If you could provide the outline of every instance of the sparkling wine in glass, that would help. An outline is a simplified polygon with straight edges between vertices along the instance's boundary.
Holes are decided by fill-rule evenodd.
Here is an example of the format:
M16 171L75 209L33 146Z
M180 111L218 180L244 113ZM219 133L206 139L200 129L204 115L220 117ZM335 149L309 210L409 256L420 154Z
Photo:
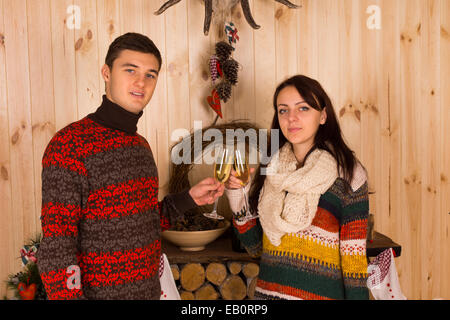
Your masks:
M232 165L231 163L216 163L214 167L214 175L215 179L221 183L225 183L228 179L230 175L231 171Z
M248 161L246 156L242 157L241 153L238 149L235 152L234 167L234 171L235 169L237 175L236 176L240 181L241 185L245 186L248 183L250 176L249 166Z
M220 155L216 160L214 167L214 175L215 179L221 183L225 183L228 179L230 175L233 164L232 159L232 155L228 148L224 148L220 154ZM215 201L213 211L209 213L204 213L204 216L214 219L222 220L225 218L217 213L217 206L219 199L218 197Z
M234 169L236 172L236 176L240 181L241 185L245 187L245 185L249 182L250 178L250 169L249 165L248 158L245 153L241 153L238 148L235 152L234 165ZM257 218L259 216L251 216L250 209L247 195L244 189L245 188L241 188L244 197L245 203L246 213L245 220L249 220Z

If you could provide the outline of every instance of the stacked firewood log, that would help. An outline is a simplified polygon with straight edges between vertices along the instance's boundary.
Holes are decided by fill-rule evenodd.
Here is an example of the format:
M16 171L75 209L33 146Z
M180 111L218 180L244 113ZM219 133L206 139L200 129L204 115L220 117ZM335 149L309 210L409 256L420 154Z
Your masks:
M253 299L257 277L259 273L259 265L253 262L228 261L224 263L218 262L214 262L203 264L199 263L175 264L171 265L172 272L182 300L236 300Z

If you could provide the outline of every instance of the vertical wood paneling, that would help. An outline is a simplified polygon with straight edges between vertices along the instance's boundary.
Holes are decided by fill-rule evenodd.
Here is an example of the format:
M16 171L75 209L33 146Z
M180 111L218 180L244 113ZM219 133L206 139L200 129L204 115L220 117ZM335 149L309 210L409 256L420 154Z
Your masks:
M389 161L390 167L388 176L389 182L389 201L382 201L389 206L389 210L376 212L376 218L375 225L377 229L384 233L392 235L394 240L400 242L405 241L402 237L403 231L403 221L402 217L405 211L404 194L404 186L402 160L402 142L403 132L402 119L403 111L401 107L402 96L401 91L403 77L401 73L403 69L401 62L401 54L400 46L402 45L400 12L404 5L398 1L394 1L384 0L382 7L383 8L382 25L383 30L388 30L391 32L383 32L384 42L384 62L383 62L385 73L384 79L385 92L388 100L387 105L389 112L389 132L390 138L389 155ZM401 277L404 272L403 267L408 255L402 253L401 257L396 259L397 269L402 287L403 291L408 295L408 290L406 277Z
M383 149L383 164L388 166L387 171L383 168L381 187L376 187L376 192L382 193L378 199L381 200L381 206L377 207L375 222L377 229L388 234L398 234L399 218L401 211L401 207L398 195L401 193L401 188L400 179L393 179L401 170L400 156L401 150L401 137L399 127L401 121L400 116L400 97L399 93L400 73L400 64L399 60L400 52L400 35L398 19L398 1L383 0L380 5L382 9L382 44L383 50L381 63L383 67L382 83L379 88L380 101L384 103L383 112L383 117L387 117L387 122L382 124L382 130L381 134L383 139L388 139L387 144ZM385 199L391 199L391 201L385 201Z
M421 188L422 205L420 219L421 230L420 238L429 240L427 246L420 245L421 257L421 297L438 297L440 292L439 284L441 280L439 273L439 264L433 264L434 259L439 259L441 242L439 233L435 230L437 226L441 225L439 200L438 196L440 175L439 169L440 140L440 101L439 97L440 91L440 54L439 49L440 27L440 0L422 0L420 3L421 21L417 29L418 39L420 47L420 61L421 71L419 76L420 80L420 98L417 111L420 116L421 130L421 136L419 142L422 169ZM426 105L426 112L423 111Z
M190 129L192 125L192 117L189 104L190 99L189 82L189 47L187 17L187 6L186 2L181 2L165 12L165 31L166 66L166 84L168 127L168 136L171 142L171 135L176 129Z
M420 252L420 218L419 209L422 205L421 188L421 165L419 157L421 153L419 143L422 129L421 115L422 107L416 102L420 101L420 48L418 38L417 29L420 22L420 0L402 0L402 9L400 13L401 65L401 113L402 133L401 176L394 177L402 180L401 208L403 212L401 221L402 229L399 235L399 242L407 244L403 248L400 268L402 272L402 282L405 292L413 292L421 297L421 262L422 256Z
M450 280L447 275L450 262L450 250L447 248L450 243L450 204L449 200L450 196L450 154L449 150L450 142L450 127L447 122L450 118L450 31L450 0L441 0L440 19L441 24L440 29L440 84L441 88L440 95L441 99L440 103L441 107L440 114L441 139L440 170L440 214L441 218L440 235L441 246L439 262L441 281L441 291L439 296L450 299Z
M175 130L179 128L190 129L192 122L189 104L189 51L187 21L187 3L183 1L165 12L166 44L167 82L167 98L168 112L169 124L168 122L169 136Z
M143 18L143 0L120 0L120 8L121 16L120 14L121 22L121 33L123 34L129 32L138 32L138 33L142 32Z
M321 7L321 15L316 14L318 28L315 32L315 36L318 37L318 41L319 49L317 53L316 59L318 59L318 72L317 79L322 85L334 104L338 101L340 101L340 95L338 73L339 75L339 56L335 53L339 46L339 28L337 28L339 19L338 13L338 2L331 0L318 0ZM335 26L334 28L323 28L324 25Z
M275 23L275 3L268 1L254 1L253 12L255 21L260 21L261 28L254 32L254 57L255 73L254 77L255 85L255 104L256 114L254 120L256 124L263 128L270 128L274 113L273 104L273 92L276 86L276 72L274 65L276 55L275 40L275 31L274 27ZM272 91L267 89L272 87Z
M277 83L279 83L291 76L297 74L297 64L298 60L297 55L297 20L295 11L281 4L277 3L275 7L275 30L276 38L275 42L276 50L276 77ZM299 1L293 1L293 3L297 3Z
M102 70L101 69L105 62L105 58L110 44L115 38L121 35L120 8L120 4L119 0L97 0L97 19L98 41L98 70ZM99 89L102 94L104 94L105 90L103 78L101 76L100 81L100 87Z
M0 256L3 257L0 264L0 278L2 279L7 275L11 273L15 270L15 250L14 241L16 232L14 228L14 217L12 209L11 163L10 162L10 144L8 106L7 92L6 55L5 48L8 42L5 31L4 18L4 1L0 1L0 140L0 217L1 221L0 226ZM5 289L0 285L0 297L4 294Z
M365 9L374 4L384 11L380 6L381 1L368 1L361 1L362 20L360 19L362 61L361 80L364 85L358 104L355 105L355 116L360 119L362 131L361 132L361 159L367 170L369 175L369 190L372 194L369 196L370 212L378 212L383 198L389 197L388 189L381 187L387 183L383 176L377 173L384 171L388 172L389 162L383 161L387 156L387 147L388 139L382 134L383 124L386 128L388 121L389 111L384 99L386 89L382 84L383 78L376 72L379 71L381 75L385 66L382 63L383 54L382 39L382 31L377 29L370 29L367 25L367 20L370 18Z
M169 177L171 134L177 128L193 129L193 120L202 120L204 127L212 122L216 115L205 102L211 90L208 62L217 41L224 40L223 21L234 21L239 31L240 40L233 55L242 66L237 87L233 87L233 98L223 106L224 121L247 118L268 129L273 115L272 96L276 85L287 77L301 72L320 81L332 99L346 140L368 170L370 182L370 209L376 218L376 229L387 234L402 245L402 256L396 260L402 288L406 296L413 299L450 298L450 280L447 270L450 263L449 238L450 216L450 153L449 149L450 93L450 0L292 0L303 8L293 10L273 1L250 0L254 19L262 28L254 31L244 19L240 5L222 16L214 15L209 36L203 36L204 5L202 0L182 1L158 17L153 14L166 0L26 0L10 1L0 0L0 214L0 257L0 280L21 269L17 250L39 228L41 159L45 147L54 132L96 110L105 88L100 72L110 42L119 35L129 31L143 32L153 40L162 53L163 63L155 93L139 123L138 131L148 139L157 162L160 180L160 198L166 194ZM382 16L381 30L371 30L366 27L368 5L379 5ZM70 14L67 10L73 3L81 8L81 29L70 29L67 24ZM0 296L6 292L0 287Z
M80 119L95 111L100 104L101 94L104 88L103 81L100 80L101 77L98 65L98 42L96 1L86 0L75 0L74 4L80 7L81 11L81 27L79 30L75 29L75 56L78 106L78 118Z
M55 129L57 131L72 122L78 120L78 108L77 87L75 61L75 29L71 29L67 27L67 19L71 16L67 14L67 8L75 2L72 0L52 0L50 4L51 6L51 15L50 19L52 28L52 53L51 51L53 70L54 106L55 110Z
M362 9L358 0L344 0L341 4L339 14L339 42L347 44L338 47L339 53L340 63L339 74L335 77L339 77L340 87L339 86L340 96L334 106L345 140L351 149L355 152L357 156L361 156L361 127L359 106L361 101L362 87L361 77L362 61L361 33L360 24L362 17Z
M315 7L317 1L311 0L304 0L297 4L302 4L302 8L298 9L297 18L298 37L297 46L298 70L299 73L313 78L317 78L318 70L318 61L317 57L318 41L313 30L316 30Z
M27 9L25 0L11 2L3 1L4 14L6 66L6 74L8 105L9 133L10 140L2 142L10 145L10 169L12 197L11 213L13 217L12 225L8 227L15 231L8 235L13 238L15 255L8 258L14 260L15 269L20 267L20 261L16 257L23 242L34 235L36 230L36 222L35 217L36 211L34 194L35 190L34 181L33 150L31 116L30 85L28 38L27 17Z
M232 16L232 20L238 30L238 34L240 38L239 42L236 45L236 49L233 54L234 59L238 61L241 66L239 72L238 85L233 87L234 104L233 109L234 113L233 118L227 118L227 120L241 119L254 120L255 118L255 85L254 48L253 29L247 22L242 12L241 6L237 4ZM249 1L250 9L253 16L253 3L256 1ZM260 25L262 22L255 21Z
M30 80L31 112L33 147L34 177L35 212L30 212L34 219L35 229L33 233L40 231L40 220L39 220L41 205L41 162L42 156L49 141L55 133L55 119L53 81L53 63L51 53L52 49L51 34L51 24L47 23L50 12L50 1L46 0L37 2L27 0L28 34L29 59L30 71ZM41 26L39 29L33 26Z

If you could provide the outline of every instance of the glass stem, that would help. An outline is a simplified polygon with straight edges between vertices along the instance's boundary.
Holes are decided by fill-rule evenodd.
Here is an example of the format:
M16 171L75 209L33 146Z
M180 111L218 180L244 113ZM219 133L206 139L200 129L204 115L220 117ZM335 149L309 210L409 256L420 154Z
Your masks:
M219 198L216 198L215 202L214 203L213 212L217 212L217 206Z
M246 193L244 189L246 188L241 188L241 189L243 193L245 204L245 208L247 212L249 210L248 206L248 202Z

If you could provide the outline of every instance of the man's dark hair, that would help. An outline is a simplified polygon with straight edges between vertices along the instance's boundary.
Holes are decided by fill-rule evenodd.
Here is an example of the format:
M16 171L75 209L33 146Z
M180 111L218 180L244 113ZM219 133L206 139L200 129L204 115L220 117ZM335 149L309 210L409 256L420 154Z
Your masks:
M113 65L114 60L120 55L121 51L126 50L131 50L140 52L145 53L153 54L157 59L159 63L158 72L160 69L162 64L162 60L161 55L159 50L156 46L153 41L146 36L138 33L127 33L117 37L110 45L105 59L105 63L111 70Z

